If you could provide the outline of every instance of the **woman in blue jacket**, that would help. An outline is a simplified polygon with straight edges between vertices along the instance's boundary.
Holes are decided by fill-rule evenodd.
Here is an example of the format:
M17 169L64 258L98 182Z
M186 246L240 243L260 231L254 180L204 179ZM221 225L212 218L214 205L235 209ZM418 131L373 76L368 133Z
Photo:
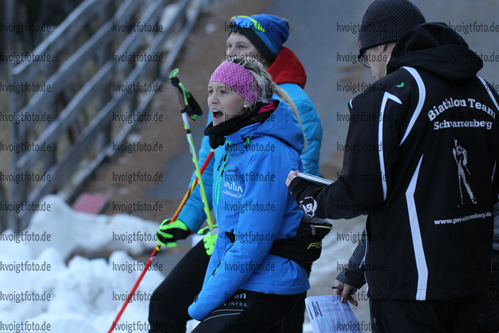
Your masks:
M232 18L228 27L229 33L226 43L226 56L242 55L252 57L262 63L274 82L287 93L295 105L304 130L307 144L301 154L301 158L304 166L304 172L319 176L320 172L319 162L322 137L322 128L319 116L311 100L304 90L307 78L304 68L300 61L292 51L282 45L289 36L289 25L287 21L273 15L262 14L249 17L245 16L236 16ZM178 231L168 242L172 243L179 239L184 239L192 233L198 231L206 219L204 208L198 189L192 192L177 220L183 222L181 228L187 232ZM202 176L210 207L214 207L210 190L214 184L213 167L222 155L222 149L216 149L214 157ZM203 163L210 150L207 136L203 141L199 153L199 161ZM266 28L270 31L262 32L257 27ZM194 172L191 181L196 177ZM207 123L211 122L210 116Z
M300 155L303 163L304 172L319 175L319 154L322 138L322 129L319 117L312 102L304 90L307 78L303 65L292 51L282 45L290 35L288 21L272 15L261 14L249 17L237 16L232 18L228 27L229 33L226 42L227 47L226 52L227 56L238 55L250 56L260 61L275 83L287 93L295 105L303 127L307 144ZM213 230L201 242L188 252L156 290L151 299L149 314L149 321L151 325L150 333L160 333L165 332L178 333L185 332L185 324L190 318L186 310L193 298L201 288L203 281L202 277L213 249L217 229ZM176 221L164 220L157 235L162 245L175 246L178 239L183 239L200 229L206 217L198 188L195 188ZM223 147L215 148L215 154L202 176L209 205L216 213L216 177L218 162L224 155ZM285 321L285 332L290 333L302 332L304 313L304 304L305 292L294 312ZM203 163L210 150L209 137L205 136L199 152L199 162ZM268 28L265 33L258 28ZM210 113L208 123L212 121ZM196 177L194 173L190 182Z
M235 57L224 61L213 73L208 88L209 94L208 101L213 121L205 131L212 148L224 145L224 155L218 168L216 184L217 215L219 230L217 241L208 268L202 289L195 301L189 308L189 314L194 318L202 321L194 332L265 332L282 324L282 320L291 312L300 294L310 288L305 269L294 261L268 253L275 240L294 237L303 215L284 186L288 168L303 170L300 154L304 146L303 132L297 117L293 112L294 105L284 91L273 83L270 76L259 62L247 57Z

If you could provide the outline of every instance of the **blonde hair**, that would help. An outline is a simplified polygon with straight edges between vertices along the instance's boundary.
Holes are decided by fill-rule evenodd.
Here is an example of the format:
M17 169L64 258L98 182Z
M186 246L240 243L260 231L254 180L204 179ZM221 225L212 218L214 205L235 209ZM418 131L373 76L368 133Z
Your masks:
M286 103L289 105L299 123L304 139L304 148L307 149L307 141L299 115L297 108L288 94L281 88L273 82L270 75L259 61L251 57L237 56L231 56L226 58L223 62L228 61L238 64L248 70L253 76L256 82L257 89L254 89L256 94L255 102L253 103L253 107L259 102L267 104L274 93Z

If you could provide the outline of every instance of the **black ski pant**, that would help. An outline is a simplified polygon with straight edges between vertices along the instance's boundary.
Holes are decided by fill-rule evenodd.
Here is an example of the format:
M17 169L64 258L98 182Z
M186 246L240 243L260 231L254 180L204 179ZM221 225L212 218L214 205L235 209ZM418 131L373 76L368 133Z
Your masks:
M227 333L231 332L238 333L283 333L283 319L290 314L301 295L280 295L259 293L240 289L230 298L224 303L208 314L195 329L192 333Z
M482 321L477 332L482 333L490 333L488 332L499 333L499 251L494 251L492 255L492 270L490 288L488 294L486 295L485 302L482 312Z
M197 245L187 252L163 281L156 289L152 295L149 307L149 321L151 328L149 333L185 333L187 321L191 319L187 311L197 295L202 288L204 277L210 257L206 253L203 241L199 241Z
M180 260L170 273L152 294L149 306L149 322L151 326L150 333L185 333L187 320L193 319L188 315L188 308L202 289L205 273L207 269L210 257L206 253L203 241L200 241ZM301 333L303 326L305 306L304 300L306 296L306 292L299 295L299 300L293 310L284 321L283 326L283 332L290 333ZM311 264L305 266L308 275L310 274Z
M480 313L483 303L483 298L468 298L464 299L443 300L431 301L399 300L370 300L371 324L373 333L419 333L423 332L428 333L472 333L476 332L480 317Z

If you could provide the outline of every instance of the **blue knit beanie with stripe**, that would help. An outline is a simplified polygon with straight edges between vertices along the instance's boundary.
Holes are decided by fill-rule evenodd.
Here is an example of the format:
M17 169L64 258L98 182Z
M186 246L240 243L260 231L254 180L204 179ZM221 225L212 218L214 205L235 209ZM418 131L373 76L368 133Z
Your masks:
M249 27L246 25L242 26L235 24L233 20L229 26L229 35L233 32L238 32L245 36L255 47L263 58L270 64L275 60L281 49L282 45L288 38L290 33L288 21L273 15L265 14L258 14L258 15L249 16L258 23L266 31L264 32L253 26Z

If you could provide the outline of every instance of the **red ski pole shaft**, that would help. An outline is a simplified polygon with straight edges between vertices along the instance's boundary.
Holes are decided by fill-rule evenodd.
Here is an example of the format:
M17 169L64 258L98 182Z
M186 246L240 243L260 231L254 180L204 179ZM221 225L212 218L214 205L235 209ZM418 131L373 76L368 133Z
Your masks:
M189 188L180 204L171 220L171 222L175 221L178 216L183 208L186 202L196 185L198 181L198 177L196 177L193 182L191 187L189 187ZM203 173L212 157L214 153L214 150L212 149L206 158L200 170L201 174Z
M127 306L145 274L147 270L151 264L154 258L155 254L159 251L160 247L159 244L154 250L149 258L149 259L146 264L144 269L136 282L126 300L112 325L108 333L111 333L114 329L120 318L126 307Z
M119 320L122 314L126 308L134 294L145 274L152 262L156 253L160 250L160 245L157 245L150 256L142 272L128 296L112 325L108 332L109 333L113 331ZM171 220L172 222L177 218L185 204L192 191L197 184L198 178L196 177L193 183L189 188ZM201 174L203 173L210 161L214 153L213 148L206 158L200 170Z

